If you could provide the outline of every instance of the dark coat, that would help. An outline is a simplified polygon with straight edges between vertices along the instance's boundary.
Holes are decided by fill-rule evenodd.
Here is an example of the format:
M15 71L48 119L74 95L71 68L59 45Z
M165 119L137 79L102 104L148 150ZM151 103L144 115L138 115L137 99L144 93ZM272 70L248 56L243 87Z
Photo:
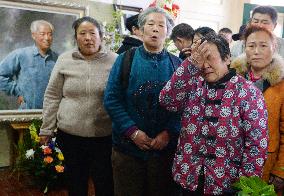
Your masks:
M118 49L116 53L119 54L120 54L133 47L138 47L144 43L140 40L133 37L128 37L130 36L126 37L125 38L122 43L122 46Z

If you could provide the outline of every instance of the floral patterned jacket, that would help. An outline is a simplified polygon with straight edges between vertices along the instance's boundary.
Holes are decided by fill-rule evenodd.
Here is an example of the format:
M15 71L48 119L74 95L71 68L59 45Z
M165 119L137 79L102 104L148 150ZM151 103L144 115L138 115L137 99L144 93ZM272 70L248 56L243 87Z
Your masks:
M241 176L261 176L264 162L266 158L268 134L267 127L267 113L262 94L251 82L247 81L242 77L236 74L235 70L231 69L229 73L217 82L213 84L207 82L201 77L199 69L192 65L189 60L185 60L173 75L171 79L163 89L160 94L160 104L171 111L182 111L182 127L172 169L174 180L184 188L194 192L197 188L199 175L204 173L204 194L217 195L223 194L231 190L231 184L237 180Z

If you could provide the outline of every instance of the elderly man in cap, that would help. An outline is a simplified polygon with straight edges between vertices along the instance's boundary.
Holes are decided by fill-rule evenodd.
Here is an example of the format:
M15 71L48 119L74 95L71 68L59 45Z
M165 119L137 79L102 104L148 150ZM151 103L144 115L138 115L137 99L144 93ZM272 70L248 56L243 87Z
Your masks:
M126 23L125 24L127 29L130 31L131 35L125 37L122 43L122 46L118 49L116 53L119 54L120 54L133 47L138 47L144 43L141 40L141 33L138 26L138 16L139 14L132 16L126 19Z

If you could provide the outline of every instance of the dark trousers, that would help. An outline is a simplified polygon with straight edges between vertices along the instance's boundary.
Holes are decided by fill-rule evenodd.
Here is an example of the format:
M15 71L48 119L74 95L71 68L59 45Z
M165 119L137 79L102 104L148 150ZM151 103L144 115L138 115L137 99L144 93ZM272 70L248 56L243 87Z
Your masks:
M114 149L113 148L112 159L114 179L114 188L115 196L179 196L179 189L178 185L176 185L171 176L171 168L172 164L173 152L169 153L165 153L164 155L157 157L152 157L147 160L142 160L128 155Z
M113 182L111 162L111 136L97 138L93 137L94 138L81 137L68 134L58 130L57 138L57 142L64 155L65 160L66 174L66 182L68 190L69 196L88 196L88 180L90 175L94 183L96 196L113 196Z

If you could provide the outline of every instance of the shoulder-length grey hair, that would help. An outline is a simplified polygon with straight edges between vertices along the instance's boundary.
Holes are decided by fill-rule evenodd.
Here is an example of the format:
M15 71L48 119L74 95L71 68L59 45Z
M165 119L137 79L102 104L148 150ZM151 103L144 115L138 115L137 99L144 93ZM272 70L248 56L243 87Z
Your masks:
M138 25L142 32L144 31L144 26L146 22L147 18L148 15L154 13L159 13L163 14L166 18L167 34L169 36L171 32L173 27L174 27L174 22L171 16L165 11L161 8L157 7L149 7L141 13L139 14L138 21Z

